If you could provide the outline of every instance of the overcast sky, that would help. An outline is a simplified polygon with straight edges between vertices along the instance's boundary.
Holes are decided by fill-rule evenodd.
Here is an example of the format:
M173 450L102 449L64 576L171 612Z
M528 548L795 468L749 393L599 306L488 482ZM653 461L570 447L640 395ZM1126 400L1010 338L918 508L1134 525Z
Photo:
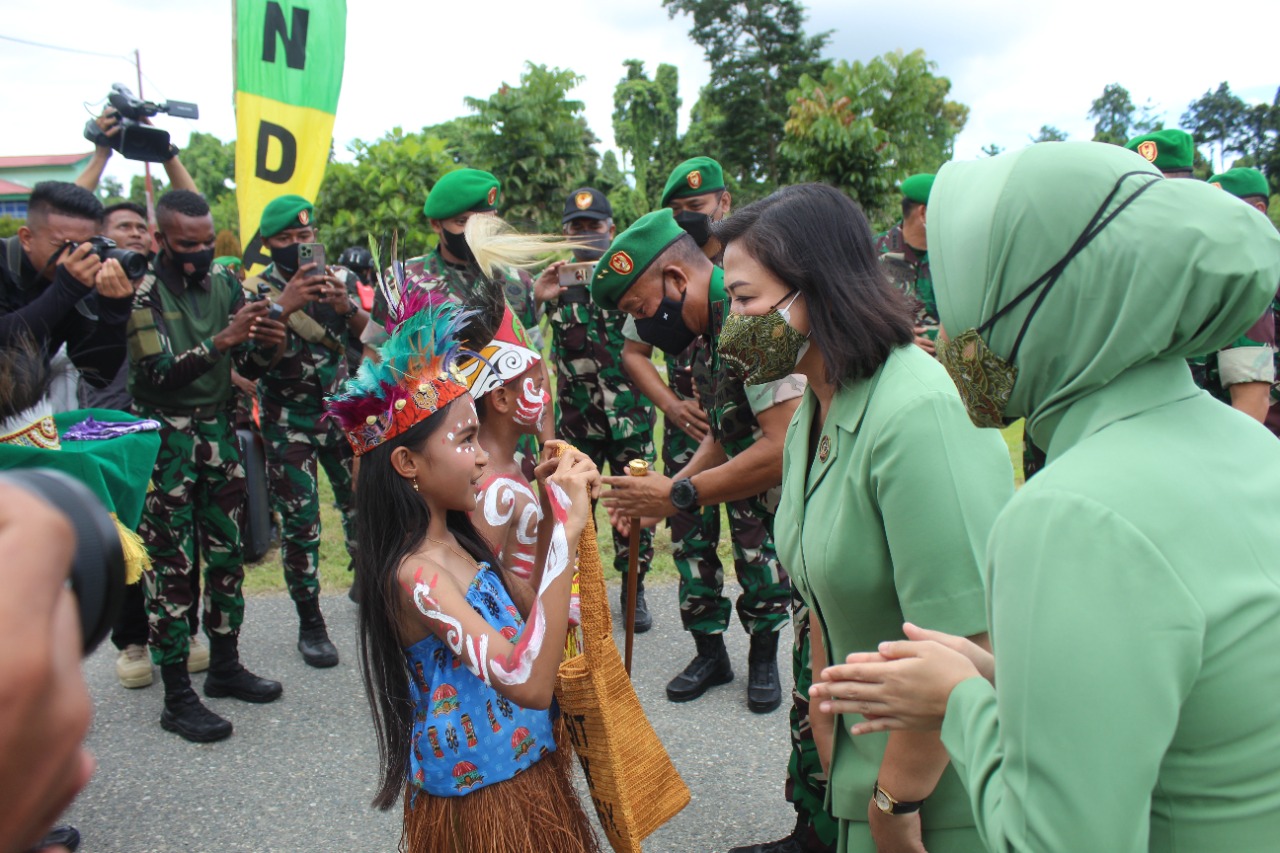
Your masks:
M1021 145L1044 124L1056 125L1077 139L1088 139L1093 129L1086 116L1091 102L1111 81L1127 86L1139 106L1148 100L1174 124L1189 102L1225 80L1248 102L1270 101L1280 83L1280 67L1266 39L1280 28L1280 7L1272 0L1250 0L1178 14L1170 4L1051 0L1047 2L992 0L889 2L865 0L810 0L808 30L834 30L827 53L835 59L865 59L896 49L922 48L953 83L952 98L970 106L970 121L956 143L957 158L973 158L990 142L1009 148ZM642 59L650 73L663 61L679 67L684 122L710 70L688 35L688 19L670 19L657 0L528 2L524 0L460 0L425 3L349 0L345 75L334 138L341 157L352 138L373 139L396 125L412 130L466 113L464 96L488 97L502 82L517 83L525 60L572 69L586 79L572 95L585 102L588 122L605 147L612 147L612 95L626 58ZM236 135L232 88L231 0L47 0L42 3L7 4L0 35L117 55L99 58L0 41L0 114L5 116L0 155L88 151L81 133L88 101L96 114L112 81L137 85L132 63L118 58L140 47L147 98L196 101L202 113L198 122L159 117L180 147L194 128L230 140ZM126 181L142 167L114 156L108 173Z

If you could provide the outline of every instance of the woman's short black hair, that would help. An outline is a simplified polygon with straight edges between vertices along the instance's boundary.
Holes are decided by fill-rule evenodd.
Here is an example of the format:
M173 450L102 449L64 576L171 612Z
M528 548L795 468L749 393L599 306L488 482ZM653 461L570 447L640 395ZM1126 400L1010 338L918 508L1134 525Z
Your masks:
M835 385L846 385L872 376L886 360L891 350L914 339L913 315L906 299L882 271L868 222L860 207L837 189L824 184L811 183L787 187L747 206L713 226L714 233L725 246L735 242L777 278L800 291L807 301L812 340L825 361L828 381Z

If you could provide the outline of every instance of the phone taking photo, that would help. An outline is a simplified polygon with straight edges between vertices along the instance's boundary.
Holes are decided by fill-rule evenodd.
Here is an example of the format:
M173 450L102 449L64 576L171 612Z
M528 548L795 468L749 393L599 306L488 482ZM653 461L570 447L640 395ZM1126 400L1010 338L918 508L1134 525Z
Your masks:
M324 245L319 243L300 243L299 248L299 268L313 262L317 266L309 273L313 276L321 276L327 273Z

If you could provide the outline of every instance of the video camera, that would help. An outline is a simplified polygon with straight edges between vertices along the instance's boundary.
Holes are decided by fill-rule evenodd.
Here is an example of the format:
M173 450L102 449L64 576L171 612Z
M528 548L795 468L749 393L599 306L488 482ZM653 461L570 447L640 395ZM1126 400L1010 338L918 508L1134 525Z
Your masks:
M148 269L148 260L146 255L132 250L118 248L116 241L102 236L95 236L86 241L94 247L93 252L102 262L113 258L119 262L127 278L134 280L138 279L145 275ZM69 249L74 249L76 245L70 245Z
M83 655L89 655L109 633L116 620L125 592L126 573L124 555L117 529L111 516L90 489L77 480L52 469L11 469L0 475L0 480L19 487L43 500L63 513L71 523L76 533L77 544L68 579L77 601L83 640Z
M119 117L119 132L110 137L99 128L95 119L88 120L84 132L85 138L97 145L111 147L127 159L151 162L163 162L171 158L169 132L140 123L142 119L162 113L181 118L198 119L200 111L195 103L170 100L160 104L139 99L123 84L115 83L106 99Z

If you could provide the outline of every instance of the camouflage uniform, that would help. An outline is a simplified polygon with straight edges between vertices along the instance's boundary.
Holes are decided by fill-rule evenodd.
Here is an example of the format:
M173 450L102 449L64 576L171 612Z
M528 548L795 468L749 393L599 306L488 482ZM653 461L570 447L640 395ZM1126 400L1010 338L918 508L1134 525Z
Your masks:
M325 396L335 393L348 376L347 348L349 340L348 321L327 304L314 301L288 318L284 353L258 383L260 423L266 450L267 471L272 508L281 518L281 555L286 582L293 601L310 600L319 594L319 556L321 536L318 465L324 466L341 512L346 549L353 559L355 550L354 505L352 486L352 453L348 442L334 423L323 418ZM276 301L288 280L270 263L259 276L246 282L244 286ZM356 276L342 267L332 268L350 293L355 289Z
M893 283L910 299L913 305L915 325L926 328L925 334L931 339L936 339L939 324L938 313L927 252L919 253L906 242L899 223L877 237L876 246L883 267Z
M812 676L809 610L802 597L793 589L791 602L794 637L792 659L795 682L789 716L792 749L788 764L785 792L787 800L793 804L797 813L796 839L804 850L814 853L835 853L838 839L838 823L824 807L827 782L810 725L808 692L813 682Z
M1196 385L1224 403L1231 404L1230 385L1252 382L1267 382L1270 386L1276 379L1275 359L1276 341L1275 314L1270 308L1265 315L1230 346L1218 352L1188 360Z
M692 385L709 420L712 437L721 443L729 459L742 452L757 439L759 426L754 413L802 395L804 386L791 379L748 388L721 363L716 344L727 308L727 301L713 299L709 313L709 329L692 344ZM789 578L776 557L771 528L780 490L776 487L766 494L727 503L736 574L742 591L736 607L740 622L748 633L778 631L787 618L791 592ZM683 627L692 633L713 634L727 631L732 605L723 594L724 573L715 549L719 539L719 516L712 522L703 506L697 531L707 538L695 538L688 514L674 515L670 521L676 564L680 574L679 595ZM690 543L696 548L707 547L695 568L681 552ZM723 270L714 269L712 291L722 289ZM632 321L626 328L627 336L640 341Z
M164 665L185 662L189 649L188 609L193 605L192 582L197 546L205 576L204 623L207 634L236 635L243 618L241 524L245 499L245 481L232 419L231 367L250 379L262 375L273 353L248 343L235 347L228 358L216 351L211 340L245 302L238 278L217 264L202 283L190 287L155 263L137 290L128 327L128 346L131 365L129 384L136 413L160 422L161 446L153 476L154 489L146 497L139 531L154 564L144 577L153 663Z
M548 308L553 340L553 356L556 375L556 435L586 453L603 472L607 461L613 475L625 476L628 461L639 458L653 464L655 451L652 432L655 419L653 407L640 395L623 370L621 354L625 313L602 310L593 301L570 301L563 296ZM639 576L644 577L653 557L652 531L645 529L640 532ZM615 569L623 574L628 567L629 540L613 531Z

